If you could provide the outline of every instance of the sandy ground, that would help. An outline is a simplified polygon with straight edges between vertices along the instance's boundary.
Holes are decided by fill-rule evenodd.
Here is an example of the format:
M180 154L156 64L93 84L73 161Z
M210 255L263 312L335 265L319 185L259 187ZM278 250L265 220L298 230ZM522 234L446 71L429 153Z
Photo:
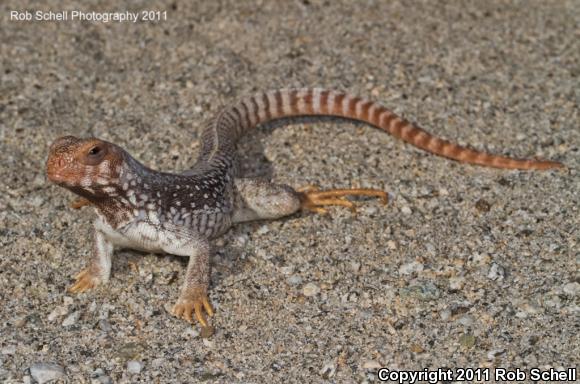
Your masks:
M579 366L579 163L580 5L578 1L317 1L233 1L157 2L131 1L127 9L106 1L82 3L2 1L1 10L0 163L1 191L0 200L0 381L10 383L44 381L52 375L72 383L267 382L377 382L377 368L422 370L445 367L566 368ZM240 145L244 175L266 177L295 186L317 184L325 188L359 186L385 188L393 198L387 208L372 200L361 201L358 214L334 208L328 216L301 214L283 220L237 226L219 241L212 277L211 299L218 312L212 320L217 332L210 340L201 339L198 329L172 317L166 310L175 300L187 260L128 251L117 252L109 285L88 293L72 296L66 290L91 253L91 210L74 211L67 206L73 195L46 182L44 164L49 143L60 135L96 136L115 142L152 167L172 171L187 169L196 160L198 129L220 106L253 91L292 86L324 86L374 98L434 133L480 149L521 157L540 157L564 161L569 170L550 172L503 171L465 165L432 156L363 125L333 120L262 127ZM167 21L134 23L10 21L10 10L166 11Z

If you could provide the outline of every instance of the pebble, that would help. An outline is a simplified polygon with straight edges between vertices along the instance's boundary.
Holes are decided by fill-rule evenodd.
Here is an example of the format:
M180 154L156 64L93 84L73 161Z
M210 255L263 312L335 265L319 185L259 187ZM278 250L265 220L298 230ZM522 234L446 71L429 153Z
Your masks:
M565 294L572 296L577 296L580 291L580 283L576 282L572 282L564 285L562 289Z
M493 263L491 267L487 276L490 280L499 281L503 280L505 276L505 269L500 265L496 263Z
M0 352L0 354L5 355L11 355L15 354L16 350L16 346L14 345L8 345L10 346L3 347Z
M182 334L183 337L187 339L191 338L195 338L199 336L200 334L200 332L197 327L187 327L183 333Z
M51 322L55 321L58 318L65 316L68 312L68 308L64 306L57 306L47 317L48 321Z
M460 318L459 318L458 322L463 325L463 326L468 327L472 326L474 323L474 319L473 317L468 315L465 315Z
M142 363L138 361L132 360L127 362L127 371L132 374L138 374L141 372L142 368Z
M269 260L273 258L274 257L272 254L268 254L265 250L261 249L257 249L256 252L256 256L257 256L264 260Z
M411 208L407 206L404 206L400 209L402 214L407 215L407 216L412 214L412 212Z
M291 275L287 280L290 285L297 285L301 284L303 280L301 276L297 275Z
M440 312L440 316L443 321L446 321L450 319L452 315L452 311L450 309L446 309Z
M157 358L153 360L152 359L151 364L152 368L159 368L163 366L166 362L166 359L162 358Z
M367 360L365 361L364 361L362 366L364 370L365 369L371 370L380 369L382 366L378 361L374 360Z
M235 242L237 246L241 247L245 246L248 242L249 240L249 236L246 234L242 234L244 235L240 235L235 238Z
M264 225L259 228L258 229L256 232L258 235L263 235L268 233L269 231L269 227L266 225Z
M485 254L477 253L473 255L473 262L478 265L486 265L491 261L491 257L487 254Z
M427 282L423 284L418 284L412 285L408 287L404 287L399 289L399 294L403 297L409 297L417 299L423 301L429 301L437 299L440 295L440 291L432 282Z
M67 327L76 324L76 323L80 317L80 311L75 311L64 319L61 325L64 327Z
M103 332L108 333L112 331L112 327L107 319L100 319L98 322L99 327Z
M424 265L423 264L416 261L413 261L413 262L402 265L399 269L399 274L404 275L408 275L417 272L417 273L423 271L424 267Z
M449 289L452 291L457 291L462 289L465 283L465 278L463 277L453 277L449 279Z
M311 297L317 295L320 291L320 289L316 284L312 283L307 283L303 288L303 292L304 296L309 297Z
M320 369L319 373L324 379L328 379L334 376L336 372L336 363L333 361L329 361L324 363L323 367Z
M488 351L487 356L488 360L494 360L496 357L501 355L505 353L505 349L494 349L496 350L492 350Z
M475 345L476 339L477 338L473 335L469 334L463 334L459 339L459 344L466 348L471 348Z
M294 271L294 267L292 266L285 266L280 268L280 272L285 275L291 275Z
M108 376L106 375L102 375L104 376L100 376L96 379L98 383L99 384L113 384L113 383L112 379Z
M30 373L32 377L38 384L43 384L67 376L63 367L57 364L53 363L44 363L40 362L38 363L34 363L30 368Z

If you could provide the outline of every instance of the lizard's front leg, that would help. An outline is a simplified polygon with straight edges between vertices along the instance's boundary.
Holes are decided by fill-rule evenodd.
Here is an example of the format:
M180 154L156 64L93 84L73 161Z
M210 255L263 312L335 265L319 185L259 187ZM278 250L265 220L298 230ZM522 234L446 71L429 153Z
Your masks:
M91 289L102 283L105 283L109 280L111 272L111 258L113 251L113 244L107 239L105 235L98 227L97 223L95 223L93 252L88 267L79 272L75 277L76 281L74 285L68 289L72 293L81 292Z
M205 316L204 311L210 316L214 315L213 309L208 299L208 292L211 269L210 268L210 257L212 252L212 248L208 240L196 240L189 243L188 249L190 258L178 301L174 306L172 310L172 314L189 322L193 322L193 314L204 329L209 330L208 323ZM174 254L182 254L183 250L177 253L173 250L166 250Z

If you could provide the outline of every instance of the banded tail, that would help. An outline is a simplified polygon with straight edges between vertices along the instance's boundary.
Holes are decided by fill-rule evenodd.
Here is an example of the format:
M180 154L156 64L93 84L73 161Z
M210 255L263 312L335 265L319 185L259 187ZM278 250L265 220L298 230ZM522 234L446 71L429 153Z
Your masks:
M561 163L553 161L518 159L486 153L461 146L435 136L396 115L376 102L335 91L315 88L316 89L289 89L258 93L222 110L204 131L202 137L201 157L209 161L215 154L234 149L235 144L240 137L259 124L276 119L295 116L336 116L361 121L379 128L404 141L433 154L471 164L505 169L542 170L565 167Z

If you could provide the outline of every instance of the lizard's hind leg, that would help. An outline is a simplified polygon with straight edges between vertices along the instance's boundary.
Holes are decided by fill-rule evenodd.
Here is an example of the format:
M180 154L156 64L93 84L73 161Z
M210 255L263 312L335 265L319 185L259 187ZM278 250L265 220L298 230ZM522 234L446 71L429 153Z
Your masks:
M241 178L235 180L236 191L235 193L234 214L232 219L233 223L264 219L275 219L290 215L300 210L301 206L300 194L287 185L271 183L267 181L256 179L247 179Z
M236 179L236 188L235 205L233 223L239 222L263 219L274 219L290 215L301 209L323 214L328 213L324 207L333 205L346 207L355 212L356 204L346 199L346 196L368 196L380 198L385 205L388 201L388 195L385 191L373 189L338 189L322 191L315 187L310 186L296 190L289 186L255 179Z

